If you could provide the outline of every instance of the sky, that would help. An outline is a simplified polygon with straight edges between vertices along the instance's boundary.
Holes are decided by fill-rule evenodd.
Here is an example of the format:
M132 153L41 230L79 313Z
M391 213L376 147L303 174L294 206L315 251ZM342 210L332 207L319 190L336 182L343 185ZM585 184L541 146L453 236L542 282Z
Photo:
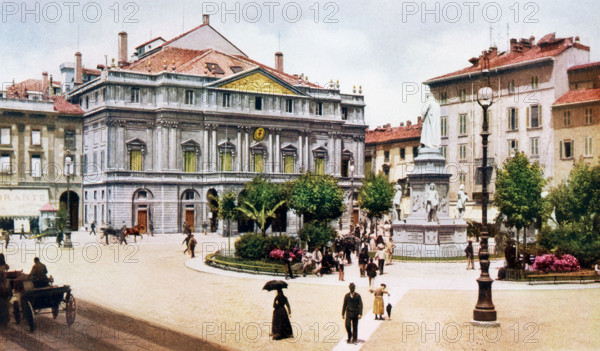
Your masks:
M59 81L61 62L74 62L74 52L82 51L84 66L91 68L117 57L118 32L127 31L130 56L135 47L158 35L168 40L201 24L203 12L210 14L210 24L251 58L268 65L274 66L274 52L284 52L284 70L291 74L304 74L309 80L323 85L332 80L339 81L343 93L350 93L361 86L367 106L365 113L366 122L371 128L391 122L393 127L406 120L416 121L426 92L422 81L469 66L468 59L478 55L492 44L498 46L499 52L507 50L508 38L540 38L547 33L556 32L557 37L579 36L582 44L590 46L590 61L599 61L600 38L597 34L597 17L600 12L600 0L550 1L393 1L321 0L299 1L275 0L241 1L136 0L82 1L71 0L51 1L1 1L0 14L0 79L3 86L29 78L41 79L41 72L47 71Z

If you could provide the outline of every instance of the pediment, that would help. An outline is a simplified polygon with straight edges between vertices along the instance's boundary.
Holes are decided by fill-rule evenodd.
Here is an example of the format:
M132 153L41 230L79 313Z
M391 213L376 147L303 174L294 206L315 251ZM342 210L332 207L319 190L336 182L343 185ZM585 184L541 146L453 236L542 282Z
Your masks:
M213 83L211 86L222 89L247 92L251 92L265 94L304 96L304 94L294 87L275 75L260 67L238 73Z

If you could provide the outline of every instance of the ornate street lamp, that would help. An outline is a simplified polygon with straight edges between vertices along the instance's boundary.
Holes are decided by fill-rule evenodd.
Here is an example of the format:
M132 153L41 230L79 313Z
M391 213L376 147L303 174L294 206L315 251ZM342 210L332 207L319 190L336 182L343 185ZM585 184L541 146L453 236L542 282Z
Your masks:
M497 316L494 305L492 301L492 291L491 287L493 282L489 274L489 266L490 266L488 246L487 212L488 194L487 185L488 181L487 166L487 155L488 139L490 134L488 131L488 116L487 112L489 108L493 103L493 91L490 84L489 67L489 62L485 54L482 66L482 76L486 85L478 90L477 97L477 101L483 110L483 120L481 136L482 138L483 157L482 178L482 210L481 239L479 249L479 258L481 270L481 275L477 280L479 288L478 300L473 313L473 322L478 324L481 323L489 323L496 324Z
M67 181L67 213L65 233L65 237L64 248L73 248L71 237L71 217L70 194L70 179L73 174L73 164L72 157L68 149L65 158L64 171L64 175Z

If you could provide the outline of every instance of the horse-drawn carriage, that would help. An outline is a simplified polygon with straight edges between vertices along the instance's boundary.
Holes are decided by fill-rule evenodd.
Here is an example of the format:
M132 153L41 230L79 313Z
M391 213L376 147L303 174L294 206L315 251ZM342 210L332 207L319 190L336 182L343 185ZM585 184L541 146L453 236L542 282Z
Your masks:
M104 240L113 244L119 243L122 229L118 228L114 228L110 226L99 229L103 232L103 236L99 237L101 241L106 235L108 238ZM129 236L134 236L134 242L137 242L137 236L143 239L143 237L141 233L142 225L139 225L132 228L125 227L125 238Z
M34 315L41 314L51 313L55 320L61 311L65 311L67 324L72 325L76 317L76 302L69 285L58 286L54 285L35 288L32 281L27 279L27 275L20 271L5 272L7 283L11 290L11 294L8 298L12 301L13 309L13 313L16 324L20 324L22 318L26 320L31 332L35 330L35 324ZM52 278L49 283L52 284ZM43 311L48 309L51 311Z

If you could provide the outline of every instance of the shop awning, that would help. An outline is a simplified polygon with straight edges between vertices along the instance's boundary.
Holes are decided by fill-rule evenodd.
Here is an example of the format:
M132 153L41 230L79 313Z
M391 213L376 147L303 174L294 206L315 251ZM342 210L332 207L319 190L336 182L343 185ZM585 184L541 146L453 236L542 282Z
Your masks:
M47 189L0 189L0 217L35 217L39 216L39 209L49 202L49 195Z

